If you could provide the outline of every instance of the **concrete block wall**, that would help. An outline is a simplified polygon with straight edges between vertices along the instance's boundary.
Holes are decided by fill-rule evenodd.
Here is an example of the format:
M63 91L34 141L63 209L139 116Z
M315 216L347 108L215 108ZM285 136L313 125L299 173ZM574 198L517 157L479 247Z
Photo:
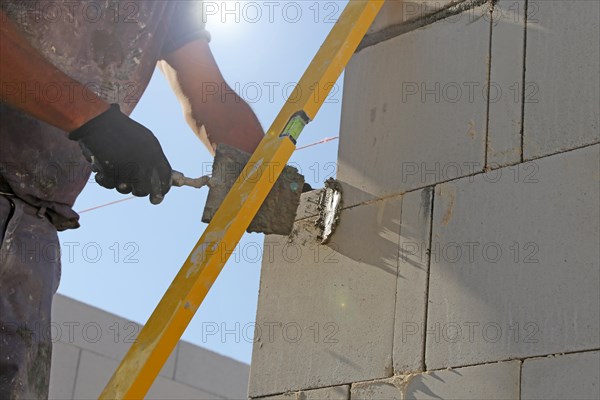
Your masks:
M53 318L50 335L53 341L53 349L49 399L97 399L99 395L140 330L141 326L125 319L61 295L56 295L53 304ZM147 397L153 399L246 399L249 366L183 341L180 341L168 360L148 393Z
M389 1L346 69L337 176L343 187L344 208L339 226L328 244L321 245L315 225L318 192L306 193L291 237L266 236L249 389L250 398L283 399L427 399L431 398L498 399L600 398L600 222L599 39L600 3L588 1L483 0L447 1Z

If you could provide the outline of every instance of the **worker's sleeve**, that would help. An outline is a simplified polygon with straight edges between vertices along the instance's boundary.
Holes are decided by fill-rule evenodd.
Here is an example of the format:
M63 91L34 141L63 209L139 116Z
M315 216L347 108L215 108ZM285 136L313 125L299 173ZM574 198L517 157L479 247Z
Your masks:
M202 38L210 42L210 34L205 28L206 20L203 11L203 1L195 0L178 0L176 1L170 0L174 9L168 22L166 35L161 52L161 59L188 43Z

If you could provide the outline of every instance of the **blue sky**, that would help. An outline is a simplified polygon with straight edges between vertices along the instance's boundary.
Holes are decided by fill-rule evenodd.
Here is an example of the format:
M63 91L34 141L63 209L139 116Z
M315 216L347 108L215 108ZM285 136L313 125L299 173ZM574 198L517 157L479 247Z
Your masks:
M151 206L147 199L136 199L81 214L81 229L61 233L63 270L60 293L140 323L147 320L206 226L200 221L208 189L173 188L160 206ZM208 28L212 35L211 47L227 81L249 101L266 130L286 100L285 89L297 82L344 7L346 1L228 2L227 9L222 1L208 2ZM246 234L183 336L188 341L244 362L250 363L252 347L252 324L256 316L263 234ZM158 138L173 167L191 177L203 176L212 163L212 158L184 121L179 104L161 73L156 70L151 82L132 117L152 130ZM292 161L313 187L322 187L323 180L335 175L337 140L295 152ZM342 78L314 121L306 127L298 143L299 147L338 134L342 99ZM92 179L76 202L75 209L82 210L126 197L116 192L100 188Z

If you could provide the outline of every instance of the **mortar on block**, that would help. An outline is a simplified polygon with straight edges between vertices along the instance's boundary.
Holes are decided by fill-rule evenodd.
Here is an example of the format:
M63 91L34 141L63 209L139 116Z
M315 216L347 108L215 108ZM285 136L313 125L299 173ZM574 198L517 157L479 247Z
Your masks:
M289 235L292 231L304 184L304 178L295 167L286 166L254 218L248 227L247 232L255 232L268 234ZM231 146L218 144L213 164L212 176L209 185L209 191L202 218L202 222L209 223L248 162L251 155ZM269 173L268 167L262 173Z

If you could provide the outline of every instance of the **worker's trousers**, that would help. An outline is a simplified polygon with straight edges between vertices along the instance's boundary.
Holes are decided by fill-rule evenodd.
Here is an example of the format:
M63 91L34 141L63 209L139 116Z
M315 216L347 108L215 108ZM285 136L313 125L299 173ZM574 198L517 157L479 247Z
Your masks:
M60 278L60 255L58 238L56 229L40 211L17 198L0 194L0 389L0 399L40 399L48 397L52 343L50 332L52 298L57 289Z

